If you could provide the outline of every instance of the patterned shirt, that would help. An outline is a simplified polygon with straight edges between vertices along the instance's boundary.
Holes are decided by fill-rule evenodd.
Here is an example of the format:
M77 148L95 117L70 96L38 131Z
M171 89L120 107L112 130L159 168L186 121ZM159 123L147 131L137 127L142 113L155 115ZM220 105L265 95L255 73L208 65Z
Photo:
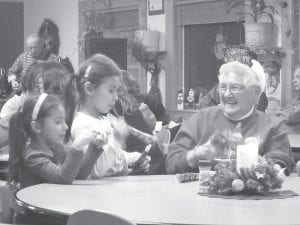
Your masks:
M8 71L8 82L10 82L12 80L16 79L20 80L21 77L24 76L24 75L31 64L37 60L33 58L31 52L25 52L21 54L20 54L11 67ZM51 53L46 61L58 61L58 57Z

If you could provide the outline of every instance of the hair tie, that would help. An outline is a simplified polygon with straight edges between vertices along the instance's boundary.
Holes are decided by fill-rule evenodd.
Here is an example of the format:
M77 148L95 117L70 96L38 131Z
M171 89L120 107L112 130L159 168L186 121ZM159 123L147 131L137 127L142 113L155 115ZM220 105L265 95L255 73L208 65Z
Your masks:
M86 78L88 78L90 71L92 67L93 66L89 65L86 70L84 76Z
M40 110L41 106L48 95L49 94L43 93L39 96L39 97L34 107L32 114L32 119L33 121L37 120L37 117Z
M37 89L39 94L45 93L44 92L44 79L43 74L39 74L35 79L35 85Z

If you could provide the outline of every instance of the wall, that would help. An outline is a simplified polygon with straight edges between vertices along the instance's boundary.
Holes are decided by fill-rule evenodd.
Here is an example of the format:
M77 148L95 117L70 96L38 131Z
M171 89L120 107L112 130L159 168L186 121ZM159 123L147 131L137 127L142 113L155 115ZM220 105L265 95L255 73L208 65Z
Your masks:
M63 57L63 58L67 56L69 57L76 71L78 67L78 53L77 46L78 24L78 0L24 0L24 35L25 39L31 33L37 32L44 18L49 18L54 21L59 28L60 41L61 41L60 47L60 51L59 55Z
M23 25L23 20L24 22L23 13L23 3L19 1L0 1L0 50L1 48L0 55L0 67L5 69L7 71L11 66L17 57L23 50L23 39L24 41L23 32L24 34ZM0 89L0 93L6 89L3 85L5 84L1 82Z
M44 18L48 17L54 21L60 29L59 33L61 42L60 49L60 56L64 57L67 56L69 57L75 69L79 68L78 67L78 50L77 46L78 26L78 0L25 0L24 3L24 37L26 37L31 33L36 32L41 24ZM165 33L165 14L158 15L147 15L147 27L152 30L157 30ZM163 69L160 74L160 89L162 93L163 102L165 102L165 72Z

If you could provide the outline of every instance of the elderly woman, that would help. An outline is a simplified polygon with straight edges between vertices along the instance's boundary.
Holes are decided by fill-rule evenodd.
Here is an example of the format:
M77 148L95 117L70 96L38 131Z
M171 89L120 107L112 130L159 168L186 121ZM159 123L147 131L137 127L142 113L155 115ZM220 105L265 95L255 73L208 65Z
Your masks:
M169 150L165 165L168 173L177 173L197 170L199 160L207 159L209 160L220 156L223 149L218 144L214 144L215 134L219 131L229 130L234 131L238 125L242 137L259 137L259 154L273 160L282 167L286 168L287 175L292 171L294 164L285 128L282 122L275 117L260 112L256 109L257 103L262 91L265 89L265 81L263 69L257 61L252 60L252 68L236 61L230 62L222 65L219 71L219 83L220 105L207 108L200 111L184 122L177 134L173 143L169 146ZM239 141L237 137L236 141Z

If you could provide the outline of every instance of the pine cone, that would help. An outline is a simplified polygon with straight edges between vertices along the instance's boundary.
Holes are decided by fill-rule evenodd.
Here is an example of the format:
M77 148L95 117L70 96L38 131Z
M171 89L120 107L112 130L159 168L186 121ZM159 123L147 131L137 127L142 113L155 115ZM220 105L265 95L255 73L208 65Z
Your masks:
M259 184L256 190L256 193L261 194L263 194L267 191L265 190L263 185Z
M259 185L259 184L256 180L250 179L249 178L246 182L246 189L250 191L251 192L256 192Z
M252 178L251 175L250 169L249 168L245 168L245 178L248 179Z
M255 172L254 166L253 165L250 169L250 178L251 178L255 180L257 179Z
M270 176L267 174L265 174L263 178L259 180L262 185L263 185L266 192L269 191L272 187L272 185L270 181L271 181Z
M257 172L259 173L262 174L266 173L266 169L263 165L259 164L257 165L256 165L254 169L256 173Z
M245 173L245 168L243 167L239 169L239 178L244 181L248 180L247 179Z

